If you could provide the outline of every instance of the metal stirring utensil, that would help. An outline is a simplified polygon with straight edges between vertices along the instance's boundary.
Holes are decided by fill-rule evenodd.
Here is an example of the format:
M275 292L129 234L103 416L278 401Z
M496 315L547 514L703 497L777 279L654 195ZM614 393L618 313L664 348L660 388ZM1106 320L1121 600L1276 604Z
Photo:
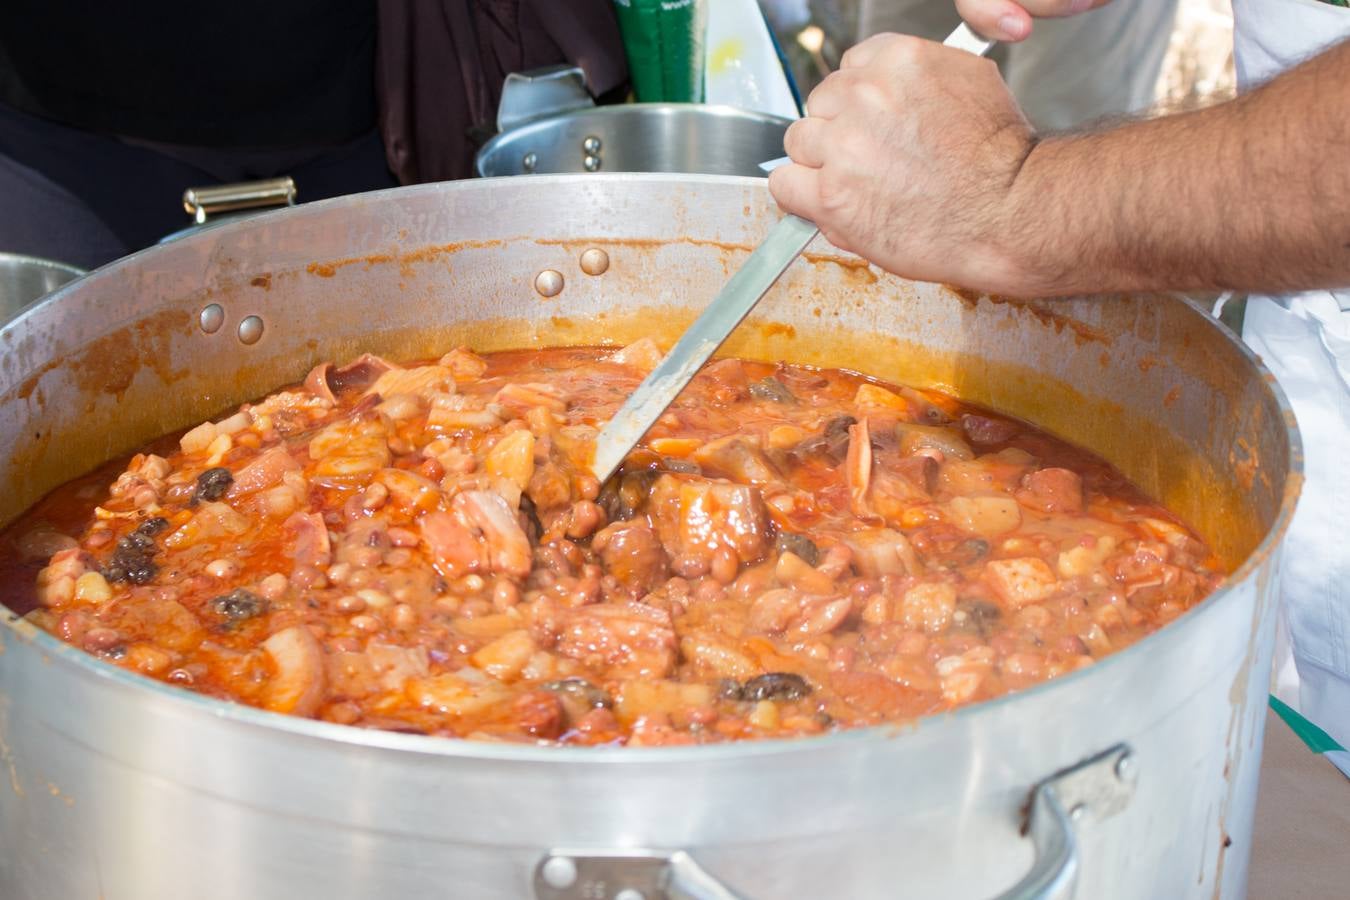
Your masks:
M720 346L820 231L812 222L788 214L779 221L673 347L616 412L597 437L591 471L602 483L615 473L629 453ZM962 22L943 43L982 56L993 44L979 37ZM767 171L790 161L785 157L761 165Z

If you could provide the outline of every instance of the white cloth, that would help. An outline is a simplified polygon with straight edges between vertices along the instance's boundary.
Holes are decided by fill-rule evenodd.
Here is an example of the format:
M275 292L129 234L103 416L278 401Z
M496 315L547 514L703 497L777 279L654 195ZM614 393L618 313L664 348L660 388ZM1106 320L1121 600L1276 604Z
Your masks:
M1270 368L1289 397L1300 426L1305 452L1305 483L1299 506L1286 540L1280 625L1275 664L1275 692L1344 746L1350 748L1350 468L1350 316L1350 291L1321 291L1292 296L1249 298L1243 329L1245 340ZM1240 89L1249 89L1350 35L1350 10L1314 0L1234 0L1235 59Z
M994 58L1003 57L1000 66L1006 81L1030 121L1040 130L1065 130L1103 117L1136 112L1154 103L1154 91L1172 29L1177 0L1118 0L1098 9L1069 18L1036 20L1031 37L1021 43L995 47ZM858 40L879 32L899 32L941 41L959 21L952 0L859 0Z

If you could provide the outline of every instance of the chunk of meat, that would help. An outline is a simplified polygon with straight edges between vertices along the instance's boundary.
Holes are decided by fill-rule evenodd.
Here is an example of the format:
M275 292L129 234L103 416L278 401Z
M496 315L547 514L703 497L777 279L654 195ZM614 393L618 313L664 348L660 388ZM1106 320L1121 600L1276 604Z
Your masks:
M520 694L513 702L511 708L511 718L523 732L539 738L550 740L556 739L562 732L564 721L564 712L562 704L557 695L547 690L533 690Z
M555 413L566 412L567 400L556 386L544 383L520 383L514 382L502 387L494 397L494 402L502 406L522 414L534 408L542 408Z
M327 528L321 515L314 513L297 513L291 515L283 525L283 532L287 535L288 547L288 554L297 566L321 567L329 564L332 556L330 540Z
M299 625L286 628L268 637L262 644L275 670L263 688L261 701L264 708L271 711L311 717L317 710L324 696L326 678L322 648L308 628Z
M323 362L313 367L304 380L303 387L316 397L329 404L336 404L336 398L329 383L329 378L333 367L331 362Z
M1077 474L1065 468L1051 467L1031 472L1022 479L1021 487L1015 494L1017 501L1030 508L1047 513L1082 513L1084 506L1082 478Z
M612 354L609 359L615 363L628 366L644 374L648 373L656 368L663 356L659 347L651 337L644 337L637 340Z
M865 506L891 524L900 524L904 522L906 512L913 506L927 504L932 500L931 490L939 466L934 458L926 455L918 455L899 460L886 467L877 467L872 476L870 491L866 499Z
M326 376L331 390L336 393L355 388L363 388L372 383L382 374L398 367L380 357L366 352L350 363L329 372Z
M843 541L853 552L853 564L864 577L875 578L885 575L921 575L924 570L923 563L904 534L893 529L875 528L851 533L843 536Z
M920 455L930 455L939 462L948 457L959 459L974 459L974 453L955 428L948 426L934 426L911 423L899 423L895 428L901 452L907 456Z
M363 392L368 395L374 394L383 397L402 395L427 396L435 393L454 393L456 389L453 373L448 367L437 365L430 365L411 368L392 368L380 374L376 380Z
M596 604L568 610L557 643L558 652L593 668L609 667L609 676L616 678L662 678L674 671L677 643L670 612L640 603Z
M1054 572L1045 561L1035 557L1026 557L991 561L985 565L985 580L1001 599L1014 609L1046 599L1058 590L1059 582Z
M372 676L384 691L401 691L409 680L426 676L429 670L429 656L427 648L423 646L409 647L399 646L372 641L366 648L365 655L369 663Z
M763 557L771 545L767 510L759 490L747 485L663 475L654 484L648 505L663 543L683 557L707 563L719 554L729 554L740 564L755 562Z
M842 671L831 674L830 684L843 702L851 708L860 720L867 721L894 717L898 714L913 714L923 711L932 700L882 675L866 672Z
M692 458L704 471L739 481L754 484L766 484L781 480L781 476L758 445L757 440L741 435L732 435L708 442L693 452Z
M826 634L839 627L852 611L853 601L847 597L808 595L788 588L767 591L751 603L747 623L750 630L768 633L789 633L802 636Z
M500 495L489 491L465 491L456 495L451 507L483 542L488 568L494 572L518 578L528 575L531 567L532 553L529 541L514 511Z
M995 653L991 647L979 645L958 656L943 657L936 662L935 667L940 678L943 699L952 706L970 702L976 697L993 667Z
M297 472L302 468L284 446L276 446L269 449L248 463L234 474L233 481L225 495L226 500L234 500L240 497L275 485L281 482L287 472Z
M694 383L698 392L705 393L713 405L724 406L737 402L748 397L749 381L741 360L735 359L719 359L703 367L696 377Z
M443 356L438 361L438 365L448 367L457 381L471 381L483 376L488 367L487 361L466 347L458 347Z
M961 425L966 435L973 443L986 446L1003 443L1013 438L1021 429L1011 421L972 414L966 414L961 417Z
M603 569L614 577L636 597L645 594L668 577L668 557L655 531L642 520L613 523L600 531L592 539L592 549L599 555Z
M480 571L485 565L483 549L476 534L456 516L446 512L434 511L425 514L417 520L420 536L430 552L435 568L444 575L452 578Z

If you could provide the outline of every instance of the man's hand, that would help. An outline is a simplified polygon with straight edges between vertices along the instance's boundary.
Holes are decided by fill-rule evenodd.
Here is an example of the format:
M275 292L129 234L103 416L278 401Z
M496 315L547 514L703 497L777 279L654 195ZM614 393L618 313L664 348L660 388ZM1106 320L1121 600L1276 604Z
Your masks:
M1350 39L1236 99L1182 115L1135 121L1103 130L1035 140L990 63L960 51L892 35L870 39L847 53L844 69L827 79L810 98L811 117L790 126L785 144L795 163L772 173L769 186L782 207L817 222L830 240L902 276L1024 296L1148 290L1233 289L1263 293L1350 286L1350 167L1343 163L1350 135Z
M768 186L782 209L814 221L833 244L865 257L894 272L914 279L955 281L972 288L1006 290L1024 278L1006 240L1012 231L1005 200L1033 144L1032 132L992 62L927 41L899 35L877 35L847 51L839 71L829 76L808 98L809 116L794 123L787 131L785 147L794 164L771 173Z
M956 8L961 17L974 29L986 38L1008 42L1018 42L1029 36L1032 30L1032 18L1055 18L1071 16L1106 4L1109 0L956 0Z

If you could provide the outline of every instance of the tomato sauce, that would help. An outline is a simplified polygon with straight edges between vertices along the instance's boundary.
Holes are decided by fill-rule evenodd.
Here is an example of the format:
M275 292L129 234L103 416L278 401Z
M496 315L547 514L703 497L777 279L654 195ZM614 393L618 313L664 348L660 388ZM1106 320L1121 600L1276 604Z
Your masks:
M484 740L588 744L667 745L812 734L926 715L999 696L1083 667L1146 636L1201 600L1222 579L1219 564L1199 538L1100 459L1024 424L937 393L877 382L857 373L723 358L706 367L605 485L588 473L596 433L660 357L647 339L619 351L589 348L478 354L460 347L436 361L399 366L369 355L338 369L325 363L299 384L78 479L50 494L0 536L2 602L46 629L108 662L213 697L349 725Z

